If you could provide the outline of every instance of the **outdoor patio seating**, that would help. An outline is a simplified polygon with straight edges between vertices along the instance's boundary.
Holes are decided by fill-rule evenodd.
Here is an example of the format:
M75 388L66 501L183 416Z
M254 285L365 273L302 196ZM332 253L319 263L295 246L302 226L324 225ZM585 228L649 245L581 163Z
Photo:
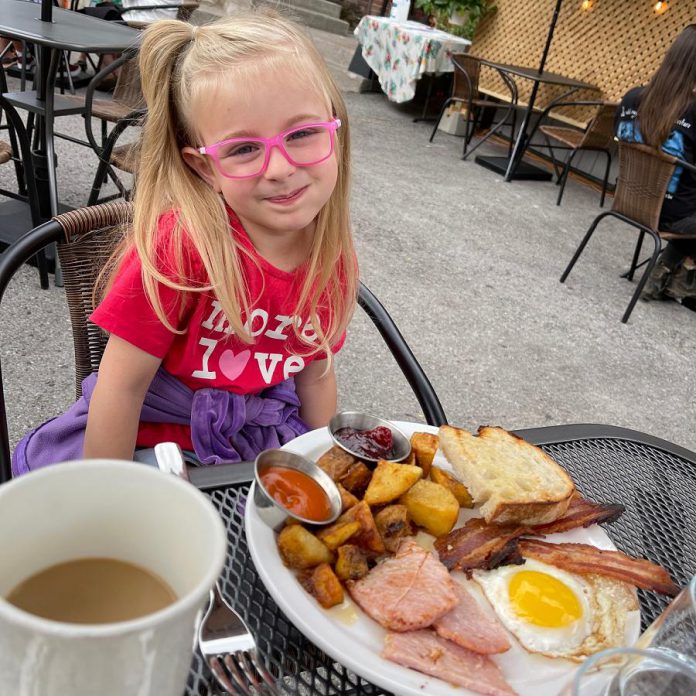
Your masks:
M557 183L560 187L556 205L560 205L563 196L573 159L581 151L591 151L602 152L607 156L600 203L601 208L604 204L612 158L612 150L614 146L614 120L617 104L598 101L577 101L575 102L559 102L546 109L542 115L542 119L548 116L551 110L563 106L594 106L598 107L596 112L584 131L574 128L552 125L542 125L538 128L543 134L545 138L553 159L553 163L557 176ZM561 170L556 159L554 149L568 149L570 153ZM552 144L551 139L560 142L562 147Z
M662 240L679 239L696 239L696 234L688 235L659 231L659 217L668 185L676 166L684 167L696 172L696 167L663 152L641 144L619 142L619 170L616 190L611 210L602 213L595 218L560 279L561 284L565 281L598 225L605 217L612 216L639 230L639 235L629 270L625 276L631 281L637 269L644 264L645 268L621 321L627 322L662 249ZM647 233L654 241L653 253L646 262L639 264L638 260L644 238Z

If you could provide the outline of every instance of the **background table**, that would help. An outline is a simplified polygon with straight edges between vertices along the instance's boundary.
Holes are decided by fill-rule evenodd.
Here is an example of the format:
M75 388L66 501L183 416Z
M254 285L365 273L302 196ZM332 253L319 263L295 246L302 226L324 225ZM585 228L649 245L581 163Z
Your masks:
M546 106L547 108L557 101L562 101L575 92L582 89L595 91L599 89L594 85L548 71L540 72L534 68L499 63L481 58L477 58L481 63L511 76L529 80L533 82L533 88L517 135L512 134L514 145L512 153L510 157L490 156L477 156L474 161L485 167L503 175L508 182L514 179L550 180L552 176L549 172L521 161L529 143L539 124L535 124L530 133L529 126L534 109L537 91L540 84L557 86L566 89L563 93Z
M390 100L398 103L407 102L415 96L416 84L423 74L435 74L454 71L449 54L466 52L471 43L470 41L413 21L401 22L387 17L363 16L354 33L362 47L362 56L377 76L384 92Z
M583 495L595 501L623 503L627 509L618 521L606 526L607 533L619 549L634 556L645 557L664 565L678 584L684 586L696 572L696 540L692 531L696 526L696 454L660 439L627 429L600 425L568 425L517 431L518 435L540 446L567 469ZM280 611L260 581L250 557L244 533L244 511L249 484L212 492L211 499L221 513L228 530L228 557L221 581L222 591L248 623L273 674L283 678L279 683L284 693L303 696L330 695L353 696L385 694L383 690L356 676L322 652L302 635ZM195 654L188 680L185 696L204 696L217 693L201 657ZM668 597L639 590L643 629L659 614L669 601Z
M38 79L35 91L8 92L2 95L2 108L26 110L37 115L38 146L34 151L34 166L39 208L42 219L46 220L59 213L53 128L55 116L84 112L84 107L54 94L60 51L69 51L101 54L108 53L120 53L129 48L136 49L141 37L141 32L114 22L106 21L75 12L54 8L52 22L41 21L41 5L19 0L0 0L0 36L30 42L38 46ZM34 226L26 207L16 201L3 202L3 227L0 241L9 243ZM19 128L17 137L26 139L26 132Z

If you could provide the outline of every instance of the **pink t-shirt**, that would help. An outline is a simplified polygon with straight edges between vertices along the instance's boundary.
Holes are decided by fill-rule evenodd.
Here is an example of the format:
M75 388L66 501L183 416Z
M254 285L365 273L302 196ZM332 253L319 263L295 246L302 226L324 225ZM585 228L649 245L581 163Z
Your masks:
M147 298L142 281L140 260L134 249L125 259L109 292L91 316L91 321L113 334L152 355L161 358L163 368L193 390L204 388L224 389L239 394L257 393L295 375L313 360L324 357L322 353L306 356L307 347L294 336L293 325L297 324L302 335L311 341L315 336L307 312L297 314L295 310L304 275L302 267L290 273L276 268L258 254L237 217L230 211L231 232L250 254L240 254L240 262L250 298L259 298L250 306L250 316L245 318L255 342L248 346L230 330L213 292L184 293L160 284L158 290L162 305L171 324L184 333L173 333L161 322ZM172 424L140 423L137 446L149 446L172 439L186 449L192 449L189 427ZM160 269L167 277L174 277L174 262L166 244L176 221L176 213L170 212L160 217L158 228L162 262ZM206 285L207 277L201 260L191 246L187 251L185 264L189 282ZM343 346L345 333L332 348L334 354ZM321 322L326 321L327 312L320 304L319 317Z

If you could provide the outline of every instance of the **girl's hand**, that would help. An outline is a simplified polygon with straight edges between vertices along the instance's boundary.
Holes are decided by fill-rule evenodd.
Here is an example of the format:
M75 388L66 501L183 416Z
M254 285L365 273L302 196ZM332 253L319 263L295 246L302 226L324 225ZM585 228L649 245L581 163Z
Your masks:
M113 334L109 339L100 364L96 386L90 403L83 452L84 458L111 458L133 460L140 415L145 395L161 363L161 359L151 355Z
M295 375L296 390L300 401L300 416L312 429L326 426L336 411L337 403L337 391L335 371L332 363L327 371L327 360L314 360L303 370Z

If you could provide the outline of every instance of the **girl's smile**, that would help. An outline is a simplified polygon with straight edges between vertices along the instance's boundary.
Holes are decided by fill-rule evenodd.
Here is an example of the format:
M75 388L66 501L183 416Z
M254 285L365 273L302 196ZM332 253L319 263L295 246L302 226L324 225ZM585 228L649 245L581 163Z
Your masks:
M309 186L303 186L285 195L279 195L265 198L265 199L273 204L284 206L290 206L300 199L307 190Z
M317 215L329 199L335 187L338 174L338 167L335 147L328 159L306 166L294 165L277 146L269 151L267 168L257 176L241 179L230 179L221 173L212 158L193 147L186 147L181 151L187 163L212 187L221 194L228 206L236 213L257 249L277 246L281 239L283 248L294 241L305 250L311 240ZM333 117L330 107L315 88L306 80L295 74L272 69L263 76L264 89L250 88L251 77L226 81L223 86L204 95L192 106L191 121L196 124L200 145L222 142L233 133L234 137L271 138L282 132L307 124L330 121ZM240 156L247 155L243 149Z

